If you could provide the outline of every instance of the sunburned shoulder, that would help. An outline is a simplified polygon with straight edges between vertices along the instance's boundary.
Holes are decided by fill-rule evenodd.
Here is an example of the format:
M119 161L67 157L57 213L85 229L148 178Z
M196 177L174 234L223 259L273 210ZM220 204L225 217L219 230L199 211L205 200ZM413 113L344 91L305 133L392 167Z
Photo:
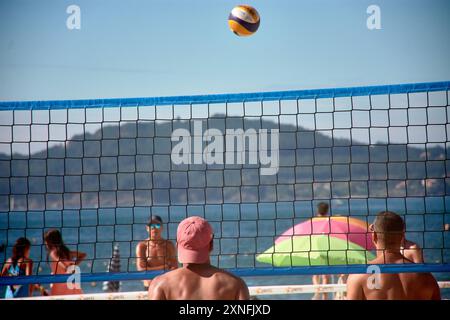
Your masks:
M178 279L178 278L184 274L184 272L182 268L178 268L170 271L168 271L154 278L152 282L162 282L176 278Z
M347 283L350 284L359 284L365 282L369 276L369 274L350 274L347 279Z
M211 266L213 268L209 270L210 275L215 278L222 281L238 283L243 283L243 280L236 276L231 273L219 268ZM163 280L180 279L184 277L192 277L192 270L185 268L178 268L157 277Z
M160 286L167 282L165 280L165 278L166 274L161 274L163 275L156 276L156 277L152 279L150 288L155 288L162 287Z
M404 273L403 272L402 277L407 278L414 282L414 283L418 284L419 282L426 283L434 282L435 280L431 273Z
M164 273L153 278L151 283L151 287L156 288L163 288L167 286L171 286L175 284L177 284L186 276L181 268L178 269L175 269Z
M221 269L217 269L215 276L218 277L222 278L224 280L233 282L237 284L243 284L244 282L242 279L227 271Z
M141 248L142 247L146 247L148 242L150 241L146 239L147 240L143 240L138 243L137 247Z

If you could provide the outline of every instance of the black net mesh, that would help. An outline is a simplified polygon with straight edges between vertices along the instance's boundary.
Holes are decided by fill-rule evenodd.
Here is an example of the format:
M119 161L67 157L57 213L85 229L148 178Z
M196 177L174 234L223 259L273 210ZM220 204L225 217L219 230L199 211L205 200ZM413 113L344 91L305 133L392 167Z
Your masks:
M279 235L296 224L314 216L318 202L329 203L331 216L351 216L370 223L379 211L392 210L403 216L406 224L407 238L421 246L427 263L449 263L450 234L445 229L450 222L449 205L448 154L450 109L448 91L333 98L163 106L137 106L98 108L62 108L58 110L0 110L0 242L5 245L2 261L10 256L12 246L18 237L26 236L32 241L31 257L35 262L34 274L48 274L47 254L43 241L43 232L50 228L59 228L68 247L87 253L86 261L81 266L82 271L88 273L104 272L111 260L114 244L119 244L121 271L136 271L135 249L138 242L148 237L145 226L151 213L161 216L164 222L163 236L175 242L177 224L188 215L204 216L214 228L214 246L211 263L224 268L267 267L254 258L272 246ZM247 142L242 151L247 157L244 164L227 164L225 154L219 154L224 164L197 164L174 164L171 158L172 148L180 142L170 140L174 130L184 128L194 135L194 124L201 125L203 135L207 129L216 129L223 133L233 129L247 130L249 142L255 131L259 138L263 129L268 129L268 134L279 131L279 161L277 174L261 175L260 153L256 165L249 162L251 147ZM199 155L208 143L204 140Z

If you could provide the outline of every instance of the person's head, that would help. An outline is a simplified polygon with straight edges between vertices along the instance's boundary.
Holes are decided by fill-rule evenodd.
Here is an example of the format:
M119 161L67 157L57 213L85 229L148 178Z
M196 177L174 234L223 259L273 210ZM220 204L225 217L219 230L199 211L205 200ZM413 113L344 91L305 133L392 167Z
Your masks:
M181 221L177 229L177 240L178 260L184 264L202 264L209 263L210 259L210 253L213 248L213 231L211 225L203 218L196 216L192 216Z
M328 215L329 207L328 203L324 202L320 202L317 206L317 215L320 216L326 216Z
M55 229L51 229L44 234L44 241L47 248L49 252L54 251L59 258L64 259L70 259L70 250L66 247L62 238L62 236L59 230Z
M154 240L158 240L162 238L161 237L163 226L163 222L161 217L157 215L152 215L149 220L146 227L147 231L149 234L150 239Z
M393 212L389 211L383 211L378 213L373 223L370 227L372 234L372 239L377 249L393 249L395 250L400 249L404 240L405 226L403 219L397 214Z
M15 266L19 259L28 258L29 256L31 244L29 240L24 237L22 237L17 239L12 249L12 262Z

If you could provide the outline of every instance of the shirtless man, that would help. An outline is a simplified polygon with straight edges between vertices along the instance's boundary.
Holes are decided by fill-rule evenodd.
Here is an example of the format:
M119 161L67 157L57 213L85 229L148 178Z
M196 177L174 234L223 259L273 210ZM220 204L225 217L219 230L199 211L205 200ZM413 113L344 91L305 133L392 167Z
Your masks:
M431 273L401 273L397 274L353 274L348 277L347 284L347 299L352 300L440 300L440 289L435 279ZM401 254L401 245L404 240L405 226L401 217L393 212L385 211L379 213L371 226L373 242L377 249L377 257L368 264L393 264L414 263ZM373 284L374 288L370 288ZM374 276L378 278L373 279Z
M177 240L178 258L184 267L166 273L155 278L151 283L149 290L149 298L153 300L247 300L250 298L248 288L244 281L237 277L223 270L216 268L210 264L210 253L213 248L213 232L209 223L201 217L193 216L182 221L179 225L177 231Z
M138 271L164 270L172 270L177 268L178 266L175 247L170 240L163 239L161 234L163 227L162 217L155 215L153 215L150 219L146 227L147 231L149 234L149 238L140 242L136 248L136 256L137 260L136 263ZM151 280L144 280L144 285L146 291L148 289Z

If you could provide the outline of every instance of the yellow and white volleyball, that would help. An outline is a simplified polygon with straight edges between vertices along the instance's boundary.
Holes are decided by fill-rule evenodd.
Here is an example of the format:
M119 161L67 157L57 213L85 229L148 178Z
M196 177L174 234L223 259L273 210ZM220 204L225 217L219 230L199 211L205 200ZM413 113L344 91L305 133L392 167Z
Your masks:
M239 36L249 36L253 34L258 30L260 23L260 17L256 9L250 6L246 5L240 5L233 8L229 16L228 21L229 26L232 32Z

